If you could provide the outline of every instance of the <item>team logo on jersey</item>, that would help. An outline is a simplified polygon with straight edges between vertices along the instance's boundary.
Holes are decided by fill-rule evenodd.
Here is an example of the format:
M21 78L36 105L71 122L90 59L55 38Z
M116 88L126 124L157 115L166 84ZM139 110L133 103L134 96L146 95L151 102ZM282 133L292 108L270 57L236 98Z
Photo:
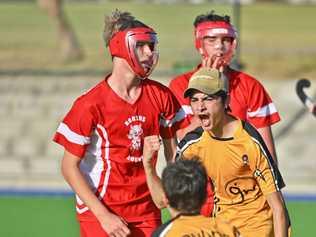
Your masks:
M257 169L256 169L254 173L254 177L259 177L264 181L266 182L264 175L263 175L261 170Z
M141 124L136 124L138 125L132 125L130 128L129 132L128 137L131 141L131 149L134 150L140 150L141 148L141 137L143 133L143 128L142 130Z
M143 157L142 154L142 148L143 132L142 123L146 122L146 117L144 116L131 116L125 121L125 125L129 127L129 131L127 135L127 136L130 141L129 151L129 155L126 159L133 162L141 162Z
M247 155L246 154L242 156L243 165L246 166L249 164L249 159Z
M237 204L242 203L246 200L250 198L255 197L260 191L260 189L256 181L253 177L239 177L231 180L225 184L225 189L226 193L231 199L231 204Z

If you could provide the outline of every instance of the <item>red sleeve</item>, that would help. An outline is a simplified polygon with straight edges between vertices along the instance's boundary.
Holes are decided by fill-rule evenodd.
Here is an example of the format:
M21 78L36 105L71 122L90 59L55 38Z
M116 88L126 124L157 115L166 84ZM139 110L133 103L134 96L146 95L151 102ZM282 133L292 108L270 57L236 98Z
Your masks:
M250 93L248 99L248 108L247 115L248 121L252 124L257 128L260 128L269 126L280 121L280 117L275 105L270 97L262 85L257 80L250 89Z
M193 115L193 113L190 105L190 101L188 98L184 98L183 95L185 90L187 89L190 77L191 77L194 72L194 71L184 74L180 75L175 78L170 82L169 87L172 92L175 96L180 104L182 109L189 120L190 121Z
M168 139L174 137L177 130L185 127L189 125L189 122L184 111L181 107L175 96L174 96L168 88L167 88L165 96L163 96L164 100L163 101L163 113L161 114L160 123L160 134L162 138Z
M230 106L233 114L237 117L250 123L257 128L260 128L269 126L280 121L280 117L275 105L270 97L264 88L259 81L252 77L242 72L232 71L229 75Z
M171 80L171 81L169 84L169 88L171 91L175 96L179 102L181 106L184 105L189 105L189 99L185 99L183 96L185 90L187 89L189 80L193 72L188 72L190 73L183 74L178 76Z
M53 140L57 143L63 146L66 150L75 155L79 157L83 157L86 150L87 145L90 144L90 135L92 130L94 126L92 113L88 105L83 102L81 99L76 100L71 109L60 124L57 130Z

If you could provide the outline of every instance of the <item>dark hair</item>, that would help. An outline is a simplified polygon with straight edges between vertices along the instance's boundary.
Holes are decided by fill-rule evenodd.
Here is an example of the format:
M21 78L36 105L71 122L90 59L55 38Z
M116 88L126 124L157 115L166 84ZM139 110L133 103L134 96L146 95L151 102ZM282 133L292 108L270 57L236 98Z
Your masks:
M225 91L221 90L214 94L214 95L222 98L221 99L221 100L224 105L228 97L228 93Z
M105 23L103 35L104 40L106 44L106 46L108 46L110 41L114 34L118 32L119 31L123 31L127 29L135 28L140 27L144 27L149 28L148 26L140 21L135 19L136 18L130 14L132 13L126 12L122 12L117 9L110 14L110 15L105 17Z
M199 213L202 206L206 198L207 175L204 167L198 160L195 159L191 160L179 160L174 163L169 164L163 171L162 176L162 185L170 206L183 214L195 214Z
M229 23L230 23L230 16L226 15L223 15L223 16L215 14L215 11L213 10L210 12L205 13L207 14L202 14L197 16L194 21L194 26L197 27L200 23L210 21L223 21Z

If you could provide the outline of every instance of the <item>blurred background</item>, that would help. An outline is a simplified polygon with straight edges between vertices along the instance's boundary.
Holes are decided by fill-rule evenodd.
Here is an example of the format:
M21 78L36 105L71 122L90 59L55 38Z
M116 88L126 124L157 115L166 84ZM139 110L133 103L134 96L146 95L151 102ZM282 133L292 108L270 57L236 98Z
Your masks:
M171 78L180 73L195 67L200 59L193 45L193 23L195 16L213 10L220 14L228 14L239 31L239 49L235 59L235 67L241 66L243 70L257 78L266 88L276 104L283 120L273 127L280 169L288 186L284 190L292 219L293 227L293 236L314 236L312 223L316 210L316 120L303 106L295 94L295 86L298 79L309 78L313 85L305 92L315 99L316 89L316 0L286 0L278 1L232 0L228 1L210 0L119 0L115 1L103 0L0 0L0 209L0 236L12 237L19 236L61 236L79 236L75 219L73 194L60 173L60 160L63 154L63 149L51 141L58 124L70 107L74 99L102 79L107 72L111 70L111 60L102 40L104 16L117 8L123 10L129 11L140 20L151 26L158 32L160 59L152 78L167 85Z

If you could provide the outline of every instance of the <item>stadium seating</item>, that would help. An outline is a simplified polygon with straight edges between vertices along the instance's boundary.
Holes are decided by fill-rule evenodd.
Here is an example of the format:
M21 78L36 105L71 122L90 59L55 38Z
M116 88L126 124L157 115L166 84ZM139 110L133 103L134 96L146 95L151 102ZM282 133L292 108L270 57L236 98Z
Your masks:
M69 109L74 99L102 79L102 77L66 77L40 76L32 77L24 76L0 77L0 187L27 188L68 188L60 173L60 162L63 152L62 148L52 142L52 137L61 119ZM284 136L276 141L281 171L288 185L288 190L309 190L310 185L316 188L316 168L315 149L316 119L309 114L305 114ZM282 122L272 128L275 134L282 130L302 107L294 92L295 81L263 81L272 96L281 114ZM160 78L155 78L166 84L168 82Z

